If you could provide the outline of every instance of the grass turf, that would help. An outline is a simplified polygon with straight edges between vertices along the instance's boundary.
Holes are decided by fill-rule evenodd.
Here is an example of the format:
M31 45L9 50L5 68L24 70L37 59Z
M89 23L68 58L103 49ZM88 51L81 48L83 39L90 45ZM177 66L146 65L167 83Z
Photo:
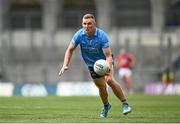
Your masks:
M112 107L107 118L100 118L99 116L102 106L101 102L99 97L93 96L84 96L62 97L55 96L41 97L23 97L19 96L11 97L0 97L0 123L45 123L43 122L50 123L175 123L180 122L180 96L173 95L171 96L165 96L161 95L155 96L151 96L140 94L134 94L136 95L128 96L127 98L133 110L130 114L126 115L126 116L122 114L122 108L121 104L115 96L110 95L109 97L111 104L112 102Z

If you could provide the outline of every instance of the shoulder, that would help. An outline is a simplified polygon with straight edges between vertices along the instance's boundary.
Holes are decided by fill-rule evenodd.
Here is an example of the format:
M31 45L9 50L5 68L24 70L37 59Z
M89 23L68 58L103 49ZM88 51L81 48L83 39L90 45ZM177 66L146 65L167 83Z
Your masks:
M74 35L72 39L73 41L78 42L81 38L83 34L83 32L84 32L82 28L80 29L74 33Z
M96 28L96 35L101 39L104 41L104 40L107 41L108 41L108 36L106 32L99 28Z
M80 29L73 34L77 36L82 36L84 32L82 27L81 29Z
M106 35L107 37L107 33L103 30L99 28L96 28L98 36L99 35Z

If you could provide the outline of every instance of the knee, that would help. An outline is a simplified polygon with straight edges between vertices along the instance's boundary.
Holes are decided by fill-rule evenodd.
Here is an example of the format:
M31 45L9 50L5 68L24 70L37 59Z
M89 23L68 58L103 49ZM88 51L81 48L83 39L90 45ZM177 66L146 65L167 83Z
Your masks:
M113 78L109 77L107 80L107 84L110 86L112 86L114 82Z
M104 84L100 84L102 85L95 85L97 86L99 90L106 90L106 85Z

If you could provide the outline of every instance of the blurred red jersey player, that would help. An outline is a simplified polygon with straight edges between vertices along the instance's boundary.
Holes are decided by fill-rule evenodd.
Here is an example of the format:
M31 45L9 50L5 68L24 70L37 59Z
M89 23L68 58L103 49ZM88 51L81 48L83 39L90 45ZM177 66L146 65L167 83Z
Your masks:
M135 63L135 58L132 54L128 53L127 53L125 49L120 49L119 54L116 56L115 60L116 64L119 69L119 75L122 80L124 83L124 88L125 88L124 90L128 93L132 94L133 93L133 89L132 74L132 69Z

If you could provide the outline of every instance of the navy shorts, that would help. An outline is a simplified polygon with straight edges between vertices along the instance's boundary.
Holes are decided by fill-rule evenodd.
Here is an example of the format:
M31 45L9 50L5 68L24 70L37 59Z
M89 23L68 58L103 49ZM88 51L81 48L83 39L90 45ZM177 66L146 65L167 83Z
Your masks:
M98 78L104 77L102 76L101 76L95 73L93 67L88 67L90 74L93 79ZM114 65L114 57L112 53L112 60L113 58L112 65Z
M90 74L93 79L98 78L104 77L102 76L101 76L95 73L93 67L88 67Z

